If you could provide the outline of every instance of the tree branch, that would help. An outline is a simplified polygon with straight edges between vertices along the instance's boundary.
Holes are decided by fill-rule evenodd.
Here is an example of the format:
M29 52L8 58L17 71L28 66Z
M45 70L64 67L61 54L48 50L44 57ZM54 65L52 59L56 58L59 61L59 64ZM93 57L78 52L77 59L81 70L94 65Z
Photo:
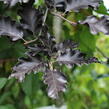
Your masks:
M55 16L59 17L70 24L74 26L78 25L77 24L77 23L69 20L65 18L61 15L55 12L51 12L51 14L53 14Z

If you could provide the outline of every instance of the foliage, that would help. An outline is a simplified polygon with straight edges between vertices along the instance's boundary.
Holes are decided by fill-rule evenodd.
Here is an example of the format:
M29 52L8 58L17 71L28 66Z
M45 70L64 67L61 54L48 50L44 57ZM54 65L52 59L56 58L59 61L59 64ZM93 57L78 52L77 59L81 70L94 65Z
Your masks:
M108 108L108 87L106 87L108 84L108 75L108 44L108 37L104 36L109 34L108 26L109 19L107 11L104 6L102 1L98 0L82 0L82 2L79 0L76 1L72 0L63 1L65 0L47 0L43 1L35 0L23 0L22 2L19 0L1 0L0 5L0 12L2 16L0 18L0 40L1 44L0 53L0 99L0 109L20 109L18 108L27 109L34 109L40 106L50 105L54 103L58 106L63 104L67 104L68 109L97 109L101 108L103 109ZM60 31L60 40L57 40L55 34L52 36L54 29L52 29L55 17L57 17L61 22L62 29L57 27ZM13 77L17 78L21 83L17 82ZM46 85L48 85L47 91L48 97L46 93ZM51 100L48 96L52 98L58 100ZM44 80L45 86L42 81L42 80ZM15 65L16 61L18 63ZM59 92L64 92L63 94Z

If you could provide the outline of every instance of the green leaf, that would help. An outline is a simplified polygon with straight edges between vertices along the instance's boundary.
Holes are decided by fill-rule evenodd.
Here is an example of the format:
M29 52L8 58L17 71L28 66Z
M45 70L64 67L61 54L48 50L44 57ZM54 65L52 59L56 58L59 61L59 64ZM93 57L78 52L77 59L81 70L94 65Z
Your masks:
M86 53L90 56L92 55L95 50L96 46L96 41L98 37L99 36L93 35L89 32L89 30L87 26L79 26L76 33L75 32L74 39L79 43L79 47L81 50L82 51Z
M8 104L4 105L0 105L0 109L15 109L15 107L11 104Z
M25 93L26 94L30 96L32 93L32 75L28 75L27 77L26 75L26 78L24 82L22 84L22 88Z
M0 40L0 59L4 59L8 58L6 59L12 58L16 58L24 56L24 53L26 50L23 44L19 41L15 43L11 43L11 41L6 37L1 37Z
M37 74L29 74L31 75L26 75L26 77L23 83L22 84L22 88L25 94L29 96L33 96L35 92L36 92L39 87L38 80L39 80L37 76Z
M102 3L96 12L102 14L109 15L109 13L108 13L106 8L103 3Z
M35 3L34 4L36 8L37 8L42 5L44 4L44 0L35 0Z
M0 78L0 89L2 89L6 83L7 82L7 78Z

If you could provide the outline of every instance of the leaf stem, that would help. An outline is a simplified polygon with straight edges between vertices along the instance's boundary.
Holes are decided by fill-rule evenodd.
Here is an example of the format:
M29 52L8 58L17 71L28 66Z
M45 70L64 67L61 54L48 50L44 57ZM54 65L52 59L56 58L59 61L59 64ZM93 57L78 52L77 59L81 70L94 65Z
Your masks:
M38 38L35 38L35 39L28 41L25 42L24 45L27 45L36 41L37 41Z
M47 7L44 18L42 25L43 26L44 26L47 18L48 13L48 9Z
M23 43L27 43L28 41L23 38L20 38L25 42Z

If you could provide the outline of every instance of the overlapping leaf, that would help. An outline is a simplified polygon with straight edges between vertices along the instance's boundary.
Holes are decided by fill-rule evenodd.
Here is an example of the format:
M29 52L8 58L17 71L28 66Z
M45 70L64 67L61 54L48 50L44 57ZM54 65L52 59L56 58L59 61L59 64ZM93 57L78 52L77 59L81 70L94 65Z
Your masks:
M17 25L16 22L11 20L8 16L7 18L1 17L0 19L0 35L3 36L3 35L8 36L14 41L19 40L17 39L22 39L23 35L23 31L17 27L19 27L18 23Z
M40 32L38 31L42 28L43 16L43 12L42 12L38 9L36 9L29 5L24 6L23 8L19 13L22 19L21 18L21 23L22 23L24 28L29 30L33 32L33 34L38 33L36 32Z
M71 66L76 65L89 64L95 62L99 62L97 58L92 57L87 59L85 54L80 52L77 48L77 46L78 44L72 41L68 40L65 41L57 44L56 45L55 38L48 33L43 33L43 35L39 37L39 39L35 45L34 46L30 46L28 47L29 51L26 53L30 60L21 60L19 64L14 67L13 70L14 73L10 75L10 78L14 77L18 79L19 81L23 81L25 77L26 74L30 74L32 72L37 72L40 70L44 72L45 72L44 79L44 83L48 85L48 96L52 98L52 99L56 99L59 97L59 93L62 92L64 92L66 88L66 85L67 81L63 73L55 69L55 65L51 64L52 59L53 61L56 60L58 65L63 64L69 65ZM51 68L54 68L52 71ZM42 59L43 61L43 62L41 61ZM45 57L47 58L44 58Z
M67 81L64 75L62 75L64 74L58 71L54 71L48 70L45 74L44 79L44 83L48 85L48 96L54 99L57 99L59 96L59 92L64 92L66 88L66 85Z
M45 2L49 8L51 8L56 7L54 8L58 7L62 7L63 5L62 4L66 1L64 0L45 0Z
M63 42L57 43L56 46L57 50L63 52L67 51L65 50L68 49L73 49L77 48L78 44L75 42L70 40L66 40Z
M69 11L73 10L73 11L77 12L81 9L84 9L90 7L88 6L95 8L93 9L97 9L100 3L100 0L54 0L54 2L51 0L46 0L49 5L53 5L54 3L54 7L58 8L62 10L65 10L66 12Z
M68 11L73 10L74 11L78 11L80 9L84 9L89 7L90 6L96 9L99 5L100 0L67 0L66 7L66 9L64 10Z
M45 55L51 58L51 56L52 56L54 52L58 52L56 51L56 47L55 44L56 46L55 38L54 37L49 34L51 33L45 33L39 37L39 41L37 42L38 43L32 46L27 47L29 48L29 54L30 52L32 56L34 56L39 53L43 54L45 57Z
M17 65L13 67L13 72L10 76L9 78L15 77L17 79L21 82L24 80L26 75L31 73L32 72L38 72L40 71L45 72L44 79L44 83L49 86L48 87L48 96L54 99L56 99L59 97L59 93L65 91L67 81L63 73L56 69L55 63L56 65L64 64L72 66L75 65L89 64L95 62L99 63L98 59L94 57L90 58L87 58L86 55L78 50L78 44L70 40L64 41L65 42L56 43L55 38L48 33L48 28L45 23L45 25L43 25L44 15L42 11L43 10L33 8L32 5L34 1L35 0L32 0L31 3L23 4L21 9L19 12L20 17L21 15L20 25L19 25L7 18L0 18L0 35L4 35L8 36L14 41L23 38L23 31L18 27L20 27L28 33L27 30L31 31L33 36L39 36L36 41L36 44L26 47L29 49L27 53L26 51L27 58L23 58L19 60ZM94 7L92 8L97 8L99 5L99 1L101 0L46 0L46 3L49 4L49 7L58 8L64 8L65 11L71 11L71 10L75 11L79 11L79 9L82 9L87 8L90 6ZM85 23L89 24L92 33L96 33L101 32L108 34L108 17L106 16L100 19L90 16L92 17L88 17L85 21L80 22L81 24L85 24ZM23 1L25 0L5 0L3 1L11 6L13 6L19 2L23 3L24 2L28 2L29 0ZM102 24L102 28L100 30L99 26L101 26Z
M45 0L45 2L48 7L49 8L53 8L54 6L54 0Z
M73 42L72 43L74 46L74 47L75 48L71 47L70 48L71 42L69 44L70 45L66 45L70 47L68 49L67 47L65 50L64 46L63 47L64 49L63 50L59 52L57 59L58 62L62 64L71 65L69 66L78 65L86 64L95 63L93 62L98 63L99 63L98 59L94 57L90 58L86 58L86 54L85 54L81 52L79 51L81 50L76 49L77 46L78 45ZM65 45L63 44L62 44L61 45Z
M100 18L95 17L97 16L88 16L85 20L80 22L82 24L88 24L90 28L90 32L93 34L97 34L97 33L101 32L107 35L109 35L109 16L103 16Z

